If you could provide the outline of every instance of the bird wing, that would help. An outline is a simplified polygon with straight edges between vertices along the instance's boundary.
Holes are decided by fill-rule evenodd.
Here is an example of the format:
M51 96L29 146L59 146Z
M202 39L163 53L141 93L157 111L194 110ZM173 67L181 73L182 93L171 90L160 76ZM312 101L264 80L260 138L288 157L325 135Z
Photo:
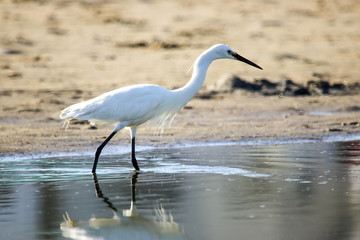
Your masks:
M162 87L155 85L132 85L134 86L124 87L108 92L87 101L72 105L62 111L60 118L65 119L99 120L109 122L121 122L126 121L134 125L140 124L148 120L157 114L157 109L164 100L164 97L169 91Z

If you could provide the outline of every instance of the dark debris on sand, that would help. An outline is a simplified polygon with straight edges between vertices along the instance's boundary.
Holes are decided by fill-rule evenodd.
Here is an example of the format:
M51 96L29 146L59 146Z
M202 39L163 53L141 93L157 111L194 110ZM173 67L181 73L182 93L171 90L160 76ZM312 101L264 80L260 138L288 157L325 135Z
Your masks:
M248 81L235 75L230 75L218 80L215 85L211 87L199 95L200 99L202 95L215 95L219 93L231 93L237 91L258 94L265 96L309 96L332 95L354 95L360 93L360 82L346 84L344 83L332 83L325 79L324 75L316 73L313 74L313 79L307 81L305 85L296 83L290 79L286 79L275 82L267 79L256 79L253 81Z

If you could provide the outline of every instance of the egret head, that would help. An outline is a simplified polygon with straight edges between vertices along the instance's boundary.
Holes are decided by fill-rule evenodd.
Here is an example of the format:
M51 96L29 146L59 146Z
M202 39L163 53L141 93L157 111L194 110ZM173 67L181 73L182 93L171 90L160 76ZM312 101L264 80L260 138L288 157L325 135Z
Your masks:
M223 44L217 44L219 45L214 45L214 46L210 48L210 51L215 53L219 59L223 58L237 60L241 61L250 65L254 67L258 68L262 70L262 68L256 64L249 60L241 56L234 51L229 47Z

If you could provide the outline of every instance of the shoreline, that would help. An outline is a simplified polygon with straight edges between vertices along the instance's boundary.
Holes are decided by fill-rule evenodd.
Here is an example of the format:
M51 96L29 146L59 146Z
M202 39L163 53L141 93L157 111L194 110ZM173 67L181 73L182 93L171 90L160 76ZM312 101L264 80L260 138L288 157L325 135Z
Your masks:
M321 143L328 143L345 142L360 141L360 133L358 134L352 134L347 136L334 134L318 138L275 139L269 140L267 139L251 140L246 139L237 141L219 141L197 142L189 142L166 146L167 145L154 146L156 145L140 145L136 151L139 152L162 149L172 149L191 148L221 146L219 147L234 146L264 146L279 145L298 144ZM6 154L0 157L4 161L18 161L32 159L57 158L71 157L86 156L93 157L96 149L93 150L95 151L73 152L39 153L25 154L20 153L14 154ZM117 155L130 154L130 145L126 146L112 145L103 151L102 156Z
M355 141L360 141L360 133L353 134L329 134L329 135L316 138L290 138L268 139L244 139L236 141L217 140L211 141L195 142L191 141L168 145L163 144L155 145L138 145L136 151L141 152L162 149L172 149L191 148L219 146L265 146L278 145L299 144L322 143L350 142ZM92 151L65 152L46 153L48 152L38 153L31 153L27 154L23 153L11 153L2 155L0 160L7 161L17 161L31 159L56 158L86 156L93 157L96 149ZM104 149L102 156L130 154L131 145L119 145L113 144Z

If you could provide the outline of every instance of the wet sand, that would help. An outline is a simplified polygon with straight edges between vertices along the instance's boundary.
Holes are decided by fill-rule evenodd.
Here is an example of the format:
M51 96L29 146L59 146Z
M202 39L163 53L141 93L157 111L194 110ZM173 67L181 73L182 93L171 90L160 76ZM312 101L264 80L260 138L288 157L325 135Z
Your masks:
M353 92L328 92L303 96L286 96L281 94L269 96L248 90L213 93L214 87L225 75L234 74L252 83L263 78L275 83L290 80L297 84L305 85L313 80L322 80L333 85L355 86L360 82L359 59L360 45L358 28L360 3L354 0L342 1L320 1L308 0L301 3L263 0L251 1L168 1L146 1L4 1L0 3L0 154L20 154L65 152L94 150L112 130L112 127L100 126L94 129L84 122L70 125L66 132L62 127L63 123L58 118L60 111L67 106L96 96L104 92L123 86L140 83L155 83L171 89L184 85L190 77L186 73L197 56L211 45L218 43L225 43L244 56L263 67L262 71L234 61L216 61L210 68L202 90L173 121L172 125L159 136L153 127L139 128L137 139L139 145L170 145L179 143L213 141L240 141L246 139L274 139L321 138L325 136L359 134L360 108L360 95ZM123 130L110 144L129 144L129 134Z

